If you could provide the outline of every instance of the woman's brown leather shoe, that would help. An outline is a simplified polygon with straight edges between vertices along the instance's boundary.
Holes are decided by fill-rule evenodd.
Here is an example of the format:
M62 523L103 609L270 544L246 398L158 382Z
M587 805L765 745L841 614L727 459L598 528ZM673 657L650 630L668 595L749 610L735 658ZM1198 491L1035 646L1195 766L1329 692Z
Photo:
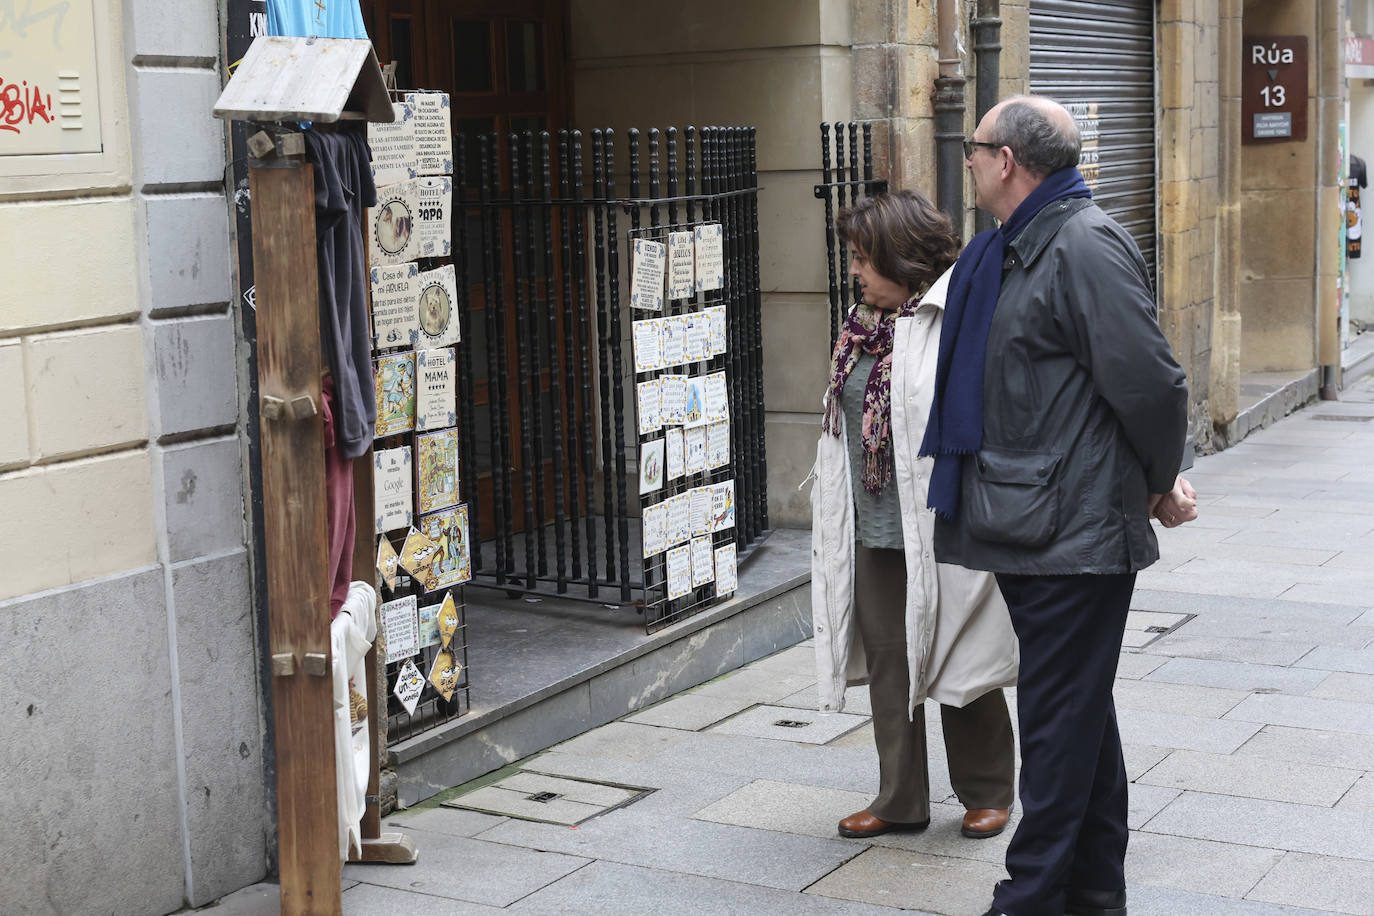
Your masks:
M998 835L1005 829L1009 815L1009 809L970 809L965 814L962 822L961 833L966 837L978 839L990 838Z
M868 838L891 832L916 832L926 829L930 822L928 818L924 821L912 823L897 823L884 821L865 810L848 816L839 822L838 832L841 837L850 838Z

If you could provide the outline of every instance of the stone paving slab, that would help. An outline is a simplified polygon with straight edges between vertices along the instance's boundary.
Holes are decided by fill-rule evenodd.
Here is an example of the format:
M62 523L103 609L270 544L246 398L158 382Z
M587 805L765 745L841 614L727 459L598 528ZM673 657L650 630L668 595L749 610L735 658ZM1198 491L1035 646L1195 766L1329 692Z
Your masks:
M873 798L868 794L821 787L796 785L765 780L756 780L723 798L695 812L692 816L698 820L832 839L838 839L837 826L839 820L855 812L865 810ZM854 844L865 845L865 841L843 840Z
M348 864L343 867L343 877L368 884L499 907L503 907L587 864L589 859L552 851L516 850L479 840L411 830L410 833L421 853L416 864L402 867L384 864ZM507 822L487 830L487 834L516 822Z
M395 812L387 818L387 823L402 830L415 829L461 837L471 837L504 821L505 817L467 810L438 807L425 810Z
M775 703L782 699L816 683L816 675L796 675L758 670L750 666L697 687L691 692L696 695L740 698L748 700L752 703Z
M675 696L628 717L625 721L638 724L693 731L698 731L733 715L754 704L753 699L703 695L695 693L687 693Z
M1374 910L1374 863L1329 857L1322 857L1290 852L1258 884L1246 897L1253 900L1313 908L1333 912L1365 915Z
M509 791L495 786L487 786L475 790L457 799L442 803L447 807L462 807L489 813L566 825L577 824L605 811L605 806L579 803L567 798L555 798L545 802L536 802L528 798L530 793Z
M1204 894L1216 894L1227 897L1242 898L1286 853L1278 850L1134 831L1130 837L1126 857L1126 871L1130 909L1135 912L1137 891L1142 886L1164 887Z
M1341 700L1273 694L1269 695L1251 695L1225 715L1227 721L1244 721L1353 734L1374 735L1374 705Z
M1302 695L1314 689L1327 677L1326 673L1242 662L1174 657L1146 675L1145 680L1238 690L1246 692L1279 692Z
M1305 908L1284 906L1166 888L1145 886L1128 888L1128 907L1130 916L1323 916L1323 911Z
M1374 649L1357 650L1336 648L1319 647L1306 655L1296 663L1296 667L1332 671L1342 671L1351 673L1374 674Z
M512 913L564 916L571 913L593 913L602 916L642 916L648 914L707 916L826 916L884 916L897 913L895 909L858 904L741 883L598 860L507 908Z
M1134 652L1123 652L1119 657L1117 673L1118 679L1141 679L1164 664L1168 659L1164 657Z
M1308 692L1309 696L1348 700L1361 703L1374 704L1374 674L1362 674L1343 672L1335 672L1326 677L1321 683Z
M844 693L844 707L841 712L868 717L872 715L871 700L868 686L848 687ZM818 686L814 684L781 700L776 705L815 710L819 708Z
M1236 797L1187 792L1169 804L1144 827L1150 832L1327 855L1374 861L1374 815L1353 811Z
M842 713L825 713L792 707L761 705L753 707L709 728L710 733L727 734L817 745L823 745L865 724L867 717ZM791 723L805 723L798 727L792 727Z
M1242 691L1191 685L1174 684L1161 681L1145 680L1134 681L1124 680L1118 682L1113 689L1117 709L1139 709L1163 711L1187 710L1188 714L1209 718L1219 718L1242 701L1248 694Z
M1123 744L1123 755L1128 781L1134 782L1171 753L1173 749L1141 745Z
M1374 773L1366 772L1338 803L1336 807L1351 810L1374 813Z
M578 756L597 757L611 756L623 759L641 760L661 754L687 738L686 734L673 730L621 721L615 721L553 746L561 753Z
M1340 801L1362 775L1361 771L1308 764L1288 763L1279 768L1266 758L1209 754L1181 750L1174 752L1139 779L1141 783L1178 789L1330 807Z
M1237 751L1237 755L1254 755L1278 761L1292 761L1322 765L1336 765L1353 769L1374 770L1374 736L1336 733L1269 725L1259 731Z
M1185 626L1186 635L1281 641L1295 644L1308 643L1321 646L1361 649L1368 645L1374 638L1374 629L1335 621L1320 621L1254 614L1211 613L1194 618Z
M360 884L342 894L343 916L452 916L487 916L507 911L501 908L452 899L446 897L366 884ZM405 866L391 866L396 869Z
M1129 786L1127 825L1132 830L1139 830L1167 806L1182 794L1182 790L1136 783Z
M1314 643L1203 635L1195 636L1189 634L1189 624L1175 633L1162 637L1149 648L1152 653L1162 655L1181 656L1211 660L1290 666L1316 648Z
M1253 615L1289 619L1304 619L1325 620L1341 623L1350 623L1371 605L1365 596L1347 594L1342 602L1302 602L1282 598L1270 599L1243 598L1225 595L1208 595L1152 590L1141 587L1134 592L1131 604L1133 608L1193 613L1202 616L1218 613L1227 613L1235 615Z
M547 850L570 855L798 891L829 873L856 854L854 845L844 842L637 812L631 807L605 815L575 829L513 820L480 834L479 839L512 847Z
M918 908L952 916L981 916L990 905L993 885L1006 874L1001 866L967 860L945 858L875 846L808 888L806 893L884 906Z
M1231 753L1242 745L1263 726L1258 724L1137 709L1123 709L1118 711L1118 721L1123 743L1168 747L1216 753Z

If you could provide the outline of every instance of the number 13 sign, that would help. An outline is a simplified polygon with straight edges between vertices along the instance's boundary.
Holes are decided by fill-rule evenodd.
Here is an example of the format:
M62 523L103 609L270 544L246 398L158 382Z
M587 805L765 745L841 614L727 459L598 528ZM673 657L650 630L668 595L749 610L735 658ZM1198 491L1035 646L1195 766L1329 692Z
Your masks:
M1242 94L1242 139L1244 143L1258 143L1282 141L1305 141L1307 136L1308 80L1307 36L1248 36L1243 39Z

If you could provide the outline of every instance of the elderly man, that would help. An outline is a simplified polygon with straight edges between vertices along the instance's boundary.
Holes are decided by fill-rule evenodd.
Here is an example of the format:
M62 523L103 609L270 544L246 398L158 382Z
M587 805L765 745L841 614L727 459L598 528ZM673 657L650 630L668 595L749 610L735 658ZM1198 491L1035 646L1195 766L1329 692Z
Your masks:
M952 278L937 371L935 402L921 452L936 456L929 499L937 514L937 560L995 573L1020 644L1019 704L1022 818L1006 855L1009 879L998 883L988 916L1124 916L1127 783L1111 694L1136 572L1159 558L1150 516L1171 527L1196 516L1194 492L1178 474L1186 446L1187 394L1184 375L1159 327L1147 267L1131 237L1097 207L1077 168L1081 139L1068 111L1045 98L1013 97L992 108L965 146L978 204L1002 221L1000 228L975 236L961 257Z

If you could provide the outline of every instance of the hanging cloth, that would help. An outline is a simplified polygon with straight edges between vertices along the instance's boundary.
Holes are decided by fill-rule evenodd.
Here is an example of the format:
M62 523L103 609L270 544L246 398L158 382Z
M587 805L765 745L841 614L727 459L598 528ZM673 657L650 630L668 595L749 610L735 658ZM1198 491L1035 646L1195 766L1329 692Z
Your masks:
M361 854L361 821L366 805L366 791L370 774L370 731L366 708L367 682L366 656L377 633L376 609L378 597L372 587L365 582L354 582L340 614L335 618L330 627L334 714L335 718L335 758L339 831L339 853L342 861ZM360 716L353 714L361 700ZM386 701L383 697L376 701L384 705Z
M342 38L368 40L358 0L267 0L267 31L270 36Z

